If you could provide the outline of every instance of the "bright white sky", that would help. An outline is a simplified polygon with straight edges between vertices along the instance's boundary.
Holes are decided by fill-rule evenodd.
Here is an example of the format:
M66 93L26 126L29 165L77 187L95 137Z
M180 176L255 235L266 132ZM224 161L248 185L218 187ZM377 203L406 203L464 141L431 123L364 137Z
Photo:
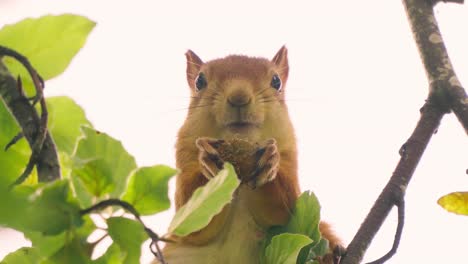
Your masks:
M300 180L303 190L313 190L321 201L323 218L333 224L338 234L347 242L351 240L374 201L389 178L399 158L398 150L413 130L427 94L427 83L401 2L368 0L342 1L288 1L253 1L241 0L228 2L209 0L187 1L106 1L0 0L0 26L30 17L69 12L87 16L98 23L83 49L63 75L47 83L46 95L69 95L82 106L97 129L104 131L121 140L130 153L135 156L139 165L166 164L174 166L174 147L176 133L184 119L189 98L185 75L185 51L191 48L205 61L235 53L271 58L284 43L289 49L290 75L287 87L287 98L299 145ZM447 115L430 144L407 191L406 225L398 254L388 263L458 263L464 259L468 240L467 218L446 213L435 203L440 196L453 191L468 190L468 144L463 129L452 115ZM468 23L468 6L440 4L435 10L453 63L462 83L468 85L468 39L465 34ZM386 253L392 244L396 214L392 213L368 252L366 260L370 261ZM0 235L0 257L22 245L19 236L7 232ZM163 234L173 213L169 212L146 220L154 228ZM143 262L151 259L145 247Z

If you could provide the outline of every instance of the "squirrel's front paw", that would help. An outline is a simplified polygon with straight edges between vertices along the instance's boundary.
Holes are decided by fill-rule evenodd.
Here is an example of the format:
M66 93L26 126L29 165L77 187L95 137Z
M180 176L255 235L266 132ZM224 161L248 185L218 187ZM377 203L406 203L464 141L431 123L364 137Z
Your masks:
M269 182L275 179L279 168L280 158L280 154L279 154L275 139L269 139L263 144L264 146L257 151L256 155L258 160L256 168L247 184L253 188L260 187Z
M204 176L208 179L210 179L218 174L219 171L223 169L224 162L221 158L217 150L218 145L224 142L224 140L205 137L201 137L196 140L196 145L200 151L199 154L198 159L201 166L201 170Z

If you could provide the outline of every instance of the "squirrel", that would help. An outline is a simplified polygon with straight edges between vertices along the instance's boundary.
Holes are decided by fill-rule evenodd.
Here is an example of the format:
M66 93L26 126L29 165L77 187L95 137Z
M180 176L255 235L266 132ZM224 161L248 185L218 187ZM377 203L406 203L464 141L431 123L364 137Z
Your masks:
M197 188L204 185L222 169L223 161L216 149L216 145L228 140L239 138L252 142L259 142L261 149L256 165L255 175L245 184L241 184L232 202L223 208L205 228L186 237L174 237L175 243L167 243L162 252L167 264L192 263L235 263L254 264L259 263L261 243L267 229L272 226L285 225L288 221L294 204L300 193L297 172L297 156L295 136L285 101L285 88L289 71L287 50L284 45L272 59L232 55L204 63L191 49L186 52L187 66L186 74L191 93L191 99L186 120L179 131L176 146L176 165L180 172L176 178L176 189L175 200L176 210L185 204ZM342 244L326 222L320 222L321 235L328 240L332 249ZM325 257L322 263L333 263L332 257Z

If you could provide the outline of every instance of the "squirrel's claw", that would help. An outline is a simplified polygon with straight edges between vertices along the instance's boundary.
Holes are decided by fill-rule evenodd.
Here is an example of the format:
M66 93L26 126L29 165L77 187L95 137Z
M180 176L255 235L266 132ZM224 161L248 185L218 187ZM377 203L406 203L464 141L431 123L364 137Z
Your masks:
M221 143L225 140L215 139L206 137L202 137L197 139L195 143L199 150L200 150L198 159L201 166L202 173L206 178L210 179L217 175L219 171L223 169L223 165L224 163L215 147Z
M257 152L258 158L257 167L250 178L247 184L253 188L259 187L275 179L278 171L280 161L280 157L276 143L275 139L270 139L265 142L263 147Z

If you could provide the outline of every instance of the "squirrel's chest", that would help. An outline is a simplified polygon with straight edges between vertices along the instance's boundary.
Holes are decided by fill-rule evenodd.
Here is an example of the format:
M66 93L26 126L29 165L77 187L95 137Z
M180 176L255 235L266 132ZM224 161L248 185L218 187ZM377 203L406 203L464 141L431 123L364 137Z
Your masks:
M206 245L202 246L197 246L181 245L177 247L177 252L173 251L166 252L165 257L169 264L180 264L184 263L199 264L197 263L210 264L221 263L228 264L233 263L258 264L260 255L262 240L264 236L264 231L255 222L247 206L248 202L242 194L242 190L240 190L232 202L228 217L220 234L213 241Z

